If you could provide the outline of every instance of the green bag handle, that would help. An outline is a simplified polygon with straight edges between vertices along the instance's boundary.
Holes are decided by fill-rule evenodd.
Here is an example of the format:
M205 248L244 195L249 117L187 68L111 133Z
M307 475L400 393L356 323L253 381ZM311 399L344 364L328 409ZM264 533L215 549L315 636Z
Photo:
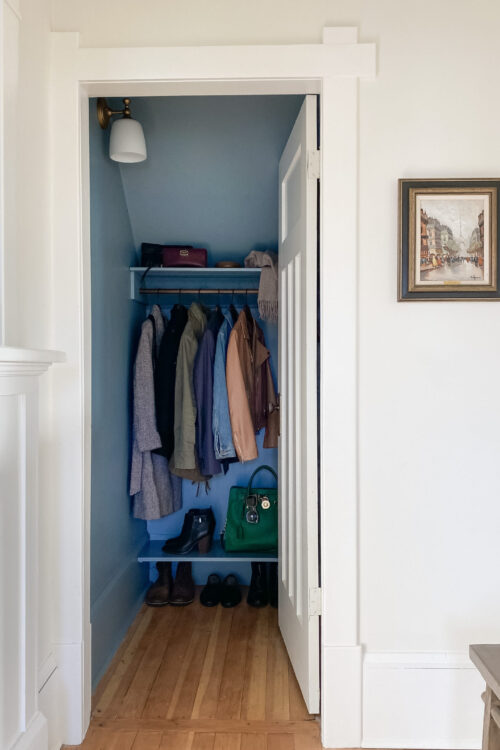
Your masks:
M267 470L272 473L275 478L278 484L278 477L276 473L273 468L267 465L262 465L256 469L251 476L248 487L247 495L252 495L252 483L255 477L259 472L263 470Z

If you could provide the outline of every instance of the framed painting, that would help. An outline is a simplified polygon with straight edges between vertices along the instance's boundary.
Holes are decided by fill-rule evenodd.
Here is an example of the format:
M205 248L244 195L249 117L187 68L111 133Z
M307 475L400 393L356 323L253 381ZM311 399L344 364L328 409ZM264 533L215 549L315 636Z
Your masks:
M399 183L399 236L398 301L429 300L500 299L500 287L498 253L498 223L500 192L500 179L451 179L447 180L401 179Z

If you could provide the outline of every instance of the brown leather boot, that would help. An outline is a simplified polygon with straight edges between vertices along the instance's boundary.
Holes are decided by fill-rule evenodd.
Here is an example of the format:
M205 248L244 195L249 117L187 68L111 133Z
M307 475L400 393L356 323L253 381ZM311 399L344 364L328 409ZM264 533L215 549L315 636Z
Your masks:
M157 607L166 605L169 603L170 595L172 588L172 579L171 562L157 562L156 567L158 571L158 579L151 585L146 594L145 600L147 605Z
M191 570L192 570L192 566L191 562L178 562L175 580L169 602L171 605L182 606L190 604L194 601L195 588Z

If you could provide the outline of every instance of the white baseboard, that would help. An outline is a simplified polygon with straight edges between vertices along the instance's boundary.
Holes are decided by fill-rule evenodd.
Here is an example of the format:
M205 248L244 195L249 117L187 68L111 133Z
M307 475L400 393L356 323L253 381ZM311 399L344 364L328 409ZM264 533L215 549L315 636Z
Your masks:
M348 646L344 647L324 646L322 655L321 714L321 721L322 743L325 748L359 748L361 744L361 685L362 651L361 646Z
M85 715L83 695L84 677L83 673L84 657L84 645L81 641L76 643L60 644L56 645L56 655L60 684L60 699L61 735L65 744L72 745L77 745L81 743L87 729L90 717Z
M61 696L60 675L52 652L44 663L39 671L40 690L39 691L39 707L47 721L48 735L48 746L49 750L59 750L63 742L63 737L61 729Z
M53 651L50 651L39 667L38 672L38 688L39 692L43 690L43 688L48 681L50 679L57 668L57 663Z
M363 723L362 748L413 748L441 750L474 750L481 747L482 719L483 705L480 696L484 686L482 679L465 654L453 652L420 653L416 652L367 652L363 661Z
M14 744L9 747L9 750L48 750L48 739L47 722L45 716L38 710L33 717L25 731L21 735Z

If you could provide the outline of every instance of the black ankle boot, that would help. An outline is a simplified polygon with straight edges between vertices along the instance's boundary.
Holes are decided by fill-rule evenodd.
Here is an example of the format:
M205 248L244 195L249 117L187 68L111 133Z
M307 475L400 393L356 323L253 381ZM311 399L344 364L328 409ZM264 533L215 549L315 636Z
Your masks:
M210 548L215 527L215 519L211 508L206 509L191 509L185 515L182 530L178 537L167 540L163 547L164 551L171 554L189 554L197 545L200 553L208 553Z
M272 607L277 608L278 606L278 563L276 562L266 563L267 571L267 588L269 603Z
M266 572L264 567L264 563L260 562L251 562L252 572L251 582L247 596L247 603L251 606L261 608L259 607L264 607L268 604L268 600L266 576Z

